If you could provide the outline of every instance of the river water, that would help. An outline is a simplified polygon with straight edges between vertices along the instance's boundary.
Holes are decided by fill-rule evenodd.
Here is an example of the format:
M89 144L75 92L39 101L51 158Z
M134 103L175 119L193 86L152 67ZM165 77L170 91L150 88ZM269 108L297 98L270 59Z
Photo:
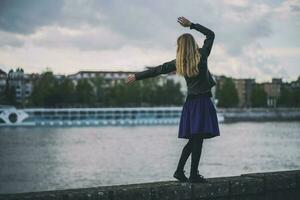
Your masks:
M31 128L0 128L0 193L13 193L89 187L173 180L172 175L176 168L181 151L187 140L177 138L178 125L162 125L160 126L132 126L83 127L47 128L43 127ZM240 122L234 123L220 124L221 136L204 140L199 167L199 171L205 178L224 176L233 176L245 173L300 169L300 122ZM187 176L190 168L190 157L185 168Z

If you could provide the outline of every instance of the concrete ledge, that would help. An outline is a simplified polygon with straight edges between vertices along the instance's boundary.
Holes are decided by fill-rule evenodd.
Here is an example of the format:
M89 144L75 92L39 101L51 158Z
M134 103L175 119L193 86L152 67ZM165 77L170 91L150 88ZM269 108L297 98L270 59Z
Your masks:
M275 200L279 199L290 200L296 200L300 199L300 170L295 170L291 171L284 171L257 173L242 174L241 176L210 178L208 183L182 183L175 181L157 182L138 184L106 186L87 188L62 190L9 194L0 194L0 200L17 200L21 199L48 200L200 200L205 199L232 200L236 199L243 200Z

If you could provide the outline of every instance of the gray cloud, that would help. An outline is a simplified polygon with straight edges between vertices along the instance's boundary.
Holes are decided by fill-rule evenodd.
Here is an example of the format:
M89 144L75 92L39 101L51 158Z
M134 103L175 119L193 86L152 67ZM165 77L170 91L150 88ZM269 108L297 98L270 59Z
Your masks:
M283 72L276 59L263 57L264 52L254 52L254 56L248 56L247 50L255 51L255 48L248 48L260 44L263 39L267 40L277 34L276 27L280 27L280 23L285 23L285 33L296 32L299 28L299 9L298 0L289 0L284 2L271 0L267 1L254 0L228 1L230 0L216 1L204 0L200 1L194 0L179 1L167 0L156 2L148 0L54 0L29 0L25 1L11 0L1 0L0 5L0 47L8 46L17 47L27 44L48 49L75 49L81 51L99 51L113 50L117 51L126 46L138 48L142 51L149 49L162 49L166 52L175 52L177 37L186 31L192 33L201 47L204 38L203 35L187 28L182 28L177 22L177 17L184 16L196 23L202 24L210 28L216 33L215 46L222 46L225 52L222 56L232 59L257 66L262 74ZM280 20L278 16L289 15L292 10L293 17ZM281 36L283 45L290 40ZM297 40L292 43L299 44L299 37L294 36ZM279 43L279 41L270 41L270 43Z
M0 47L19 47L23 46L24 42L24 40L15 35L10 34L6 32L0 31Z
M38 27L48 25L53 23L59 20L61 16L61 11L64 2L60 0L50 0L52 1L44 0L31 0L27 1L11 0L0 0L0 26L1 30L15 33L28 34L33 33Z
M300 12L300 6L298 5L291 5L291 10L296 12Z
M183 31L188 32L188 29L183 29L177 22L177 17L183 15L195 22L202 23L215 30L217 36L216 40L225 44L232 55L237 55L241 53L244 46L255 41L261 37L268 37L272 33L269 18L269 14L263 14L257 17L251 15L257 8L251 4L244 6L238 6L225 3L220 1L216 2L205 0L200 2L192 0L188 0L183 2L168 0L157 3L148 0L144 1L134 0L123 1L119 0L110 1L100 0L90 0L86 1L80 0L75 1L67 0L56 0L52 1L42 0L31 0L25 1L11 0L1 1L0 28L5 31L22 34L27 34L34 33L39 27L48 26L55 24L62 27L67 27L76 29L83 25L87 27L105 27L127 39L128 44L146 46L159 45L165 48L169 48L175 44L176 39ZM112 47L108 45L100 46L90 45L91 49L99 48L113 48L118 46L112 41ZM84 46L87 42L75 42L79 49L88 49L88 46ZM237 21L233 18L246 18L247 20ZM77 39L89 40L83 36ZM196 32L192 31L195 36L199 37ZM225 17L232 14L232 18ZM101 37L101 31L98 36ZM98 42L99 45L104 42Z

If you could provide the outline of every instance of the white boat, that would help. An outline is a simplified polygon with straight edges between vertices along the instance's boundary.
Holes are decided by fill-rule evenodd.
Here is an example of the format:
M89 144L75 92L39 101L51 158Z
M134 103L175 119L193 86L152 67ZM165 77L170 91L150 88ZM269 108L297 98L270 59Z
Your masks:
M182 110L182 107L126 107L104 108L33 108L17 109L14 107L0 107L0 126L94 126L117 125L145 125L168 124L178 124ZM224 117L221 113L217 113L219 122L224 122Z

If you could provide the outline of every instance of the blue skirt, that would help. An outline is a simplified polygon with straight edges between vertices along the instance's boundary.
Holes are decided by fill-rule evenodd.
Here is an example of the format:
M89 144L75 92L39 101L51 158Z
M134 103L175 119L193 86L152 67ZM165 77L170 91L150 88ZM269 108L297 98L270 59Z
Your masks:
M196 98L185 101L182 111L180 120L178 138L182 138L189 139L193 136L196 135L204 139L212 138L220 135L217 114L215 107L210 97L206 96L201 96Z

